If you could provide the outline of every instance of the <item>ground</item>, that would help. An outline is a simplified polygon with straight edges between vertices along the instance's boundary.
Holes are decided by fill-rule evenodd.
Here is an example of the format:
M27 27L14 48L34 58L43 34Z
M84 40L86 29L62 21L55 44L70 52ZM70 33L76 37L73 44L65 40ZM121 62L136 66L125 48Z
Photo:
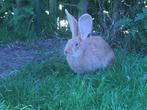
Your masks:
M17 41L0 47L0 77L3 77L9 74L11 74L17 72L24 65L30 62L35 61L41 61L46 59L51 54L56 50L61 52L60 53L62 56L63 54L63 49L66 41L65 40L53 39L48 39L46 40L40 40L28 42Z
M75 74L69 67L63 54L63 49L65 45L66 41L65 40L51 39L46 40L39 40L31 42L16 42L1 46L0 57L0 71L1 75L0 80L0 110L147 110L147 56L143 56L139 54L127 52L122 49L114 49L116 57L116 63L112 66L105 69L96 71L94 74L82 75Z

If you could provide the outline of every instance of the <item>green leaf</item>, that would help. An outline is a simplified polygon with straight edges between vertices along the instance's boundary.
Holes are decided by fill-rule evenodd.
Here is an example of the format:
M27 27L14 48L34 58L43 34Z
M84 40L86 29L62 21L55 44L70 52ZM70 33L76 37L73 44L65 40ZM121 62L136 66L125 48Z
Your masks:
M146 44L147 42L146 38L143 34L141 37L141 42L142 44Z
M27 7L23 8L24 12L30 15L33 15L34 13L33 8L31 7Z
M134 21L132 19L124 17L124 18L119 20L115 23L115 27L121 27L122 25L125 26L130 26L132 21Z
M137 28L131 28L129 31L134 38L137 37L135 36L138 31Z
M146 17L147 15L147 8L143 8L143 12L145 15Z
M147 23L145 26L144 24L144 29L147 29Z
M140 13L138 14L137 14L135 18L135 22L138 21L139 21L145 18L145 14L144 13Z

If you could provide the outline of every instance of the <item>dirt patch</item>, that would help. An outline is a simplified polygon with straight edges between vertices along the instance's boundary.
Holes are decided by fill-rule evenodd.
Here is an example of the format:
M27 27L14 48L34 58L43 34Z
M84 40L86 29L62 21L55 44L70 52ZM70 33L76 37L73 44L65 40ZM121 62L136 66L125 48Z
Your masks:
M13 73L17 71L27 63L34 61L40 61L44 60L50 56L51 54L55 52L55 51L61 53L59 54L63 55L63 49L65 45L66 41L65 40L57 39L49 39L45 40L40 40L29 42L19 42L17 41L13 43L8 44L0 47L0 77L4 77Z

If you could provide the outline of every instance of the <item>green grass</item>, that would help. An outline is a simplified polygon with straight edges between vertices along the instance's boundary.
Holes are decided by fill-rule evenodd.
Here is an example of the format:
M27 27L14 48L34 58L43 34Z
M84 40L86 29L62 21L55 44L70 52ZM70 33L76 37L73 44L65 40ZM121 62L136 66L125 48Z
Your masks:
M20 40L18 41L23 41L35 39L38 37L35 35L35 32L34 34L26 35L19 33L17 33L13 31L7 31L7 30L2 28L1 30L0 28L0 44L6 44L12 42Z
M142 58L140 55L131 54L118 51L116 54L117 55L116 64L112 67L108 68L104 70L97 71L94 75L77 75L72 72L68 66L64 58L57 56L51 57L47 60L43 62L39 63L31 63L26 66L19 72L15 75L9 77L5 79L0 79L0 110L147 110L147 57Z

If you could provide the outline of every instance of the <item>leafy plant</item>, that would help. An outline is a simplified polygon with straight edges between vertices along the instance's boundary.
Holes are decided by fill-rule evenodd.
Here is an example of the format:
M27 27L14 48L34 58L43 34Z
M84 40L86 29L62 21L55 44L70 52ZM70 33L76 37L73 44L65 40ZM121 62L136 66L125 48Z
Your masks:
M33 26L34 22L34 15L33 8L31 7L24 7L18 10L17 8L13 8L14 15L12 19L11 19L9 23L14 27L14 31L24 35L29 36L29 34L32 34L30 33L35 31L33 31L34 29L34 24Z
M134 49L138 51L140 51L147 52L147 35L146 37L147 33L147 8L143 8L142 11L142 12L135 14L137 15L133 18L124 17L124 18L119 20L119 21L116 22L115 26L121 28L121 32L124 34L124 38L122 42L123 43L125 43L126 48L130 49L128 50ZM122 44L123 46L125 45L123 44Z

